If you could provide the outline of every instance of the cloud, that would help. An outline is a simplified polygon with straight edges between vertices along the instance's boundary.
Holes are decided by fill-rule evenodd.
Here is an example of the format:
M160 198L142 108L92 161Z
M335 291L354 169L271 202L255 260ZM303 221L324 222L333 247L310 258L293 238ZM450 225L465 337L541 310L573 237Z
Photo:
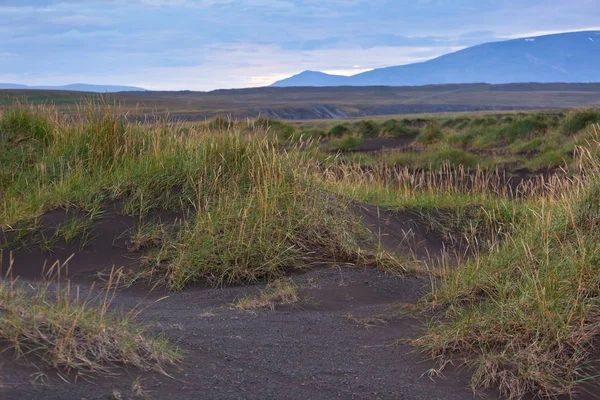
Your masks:
M307 69L349 74L374 68L420 61L482 42L547 33L596 27L600 13L595 0L506 0L501 2L460 0L113 0L0 0L1 35L0 48L0 77L10 77L16 83L56 84L77 81L97 83L134 84L156 88L205 89L262 85Z
M66 15L50 19L49 22L56 24L76 26L81 26L102 25L109 22L100 18L83 15Z
M564 32L564 30L540 30L536 31L529 31L517 32L512 34L506 35L501 36L507 39L514 39L528 37L548 35L556 34ZM600 31L600 26L591 26L588 27L570 30L571 31Z

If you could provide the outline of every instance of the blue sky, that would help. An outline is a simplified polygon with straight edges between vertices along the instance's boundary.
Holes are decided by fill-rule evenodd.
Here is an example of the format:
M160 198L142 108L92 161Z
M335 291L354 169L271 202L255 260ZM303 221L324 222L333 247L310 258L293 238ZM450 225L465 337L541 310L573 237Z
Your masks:
M595 0L412 0L280 0L31 0L0 0L0 82L36 85L80 83L137 85L151 89L180 89L201 90L269 85L274 81L308 69L348 75L375 68L420 61L483 42L555 32L600 28L600 8Z

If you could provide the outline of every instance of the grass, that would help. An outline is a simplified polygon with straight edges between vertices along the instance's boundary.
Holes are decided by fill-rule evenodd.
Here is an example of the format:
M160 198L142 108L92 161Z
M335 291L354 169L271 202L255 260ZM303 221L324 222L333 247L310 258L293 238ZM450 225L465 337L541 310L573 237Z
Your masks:
M561 152L555 151L548 151L532 159L526 164L529 169L534 171L545 170L551 169L559 167L564 166L568 163L568 158L564 156Z
M343 124L339 124L334 126L328 131L328 136L333 137L341 137L347 134L351 133L351 128L347 125Z
M570 112L567 116L562 123L561 129L563 134L568 135L572 135L577 133L581 131L592 124L596 124L600 123L600 111L593 109L586 110L578 110Z
M68 283L56 286L50 282L24 285L15 280L3 279L0 283L0 340L4 349L19 358L69 373L73 372L79 375L109 375L119 366L135 367L147 371L155 371L167 374L164 368L177 362L180 358L179 351L164 339L157 337L135 323L136 313L135 309L122 316L109 311L114 293L107 292L99 297L93 294L93 287L89 293L80 293L78 287L72 286ZM117 278L115 273L111 278L111 282L115 284Z
M553 112L497 114L484 117L464 116L447 119L440 117L392 119L384 120L379 126L379 137L415 137L414 141L405 143L399 149L387 149L379 155L370 154L370 158L364 158L364 166L371 166L373 157L389 164L424 169L438 170L441 165L447 163L456 168L461 166L473 169L479 166L483 168L499 168L521 173L525 170L536 172L563 167L576 170L577 166L573 156L576 145L585 145L589 137L590 127L597 113L595 109L573 111L569 113ZM370 121L343 125L349 136L330 141L329 148L342 152L356 151L359 139L348 139L361 134L361 127L378 123ZM348 157L341 157L341 161L348 160Z
M416 138L416 142L420 144L427 145L438 142L443 140L444 136L441 129L437 123L429 123L424 130L424 131L419 134Z
M253 122L251 131L242 125L223 120L210 121L209 125L219 126L219 135L202 127L183 130L179 124L159 123L144 127L126 122L117 109L88 103L81 105L87 116L85 121L72 122L58 117L52 120L52 135L47 144L36 152L37 168L22 168L23 163L13 165L11 169L24 171L8 183L0 208L0 218L6 224L27 220L52 209L74 205L83 210L95 210L104 202L118 202L126 214L143 217L153 210L193 210L194 215L172 234L155 237L140 231L132 239L132 246L139 249L152 245L143 268L131 277L163 281L172 289L181 289L202 279L216 285L250 283L265 279L274 279L291 270L303 270L314 260L327 259L367 262L360 245L366 234L349 209L349 202L328 195L313 180L319 163L308 152L293 148L280 151L281 132L288 132L288 125L279 121L261 120ZM18 105L14 112L32 120L45 117L47 110ZM84 230L74 222L72 226L64 226L60 233L68 239ZM36 131L26 130L22 135L35 135Z
M442 365L452 360L466 363L475 369L471 384L476 389L488 389L498 387L503 395L509 398L521 398L529 393L545 396L573 395L578 386L589 377L583 368L593 353L593 340L600 327L600 309L598 301L598 274L600 250L597 240L599 196L598 161L594 158L588 158L586 163L595 165L588 170L589 175L550 188L551 194L540 199L535 211L524 216L522 227L513 231L487 253L483 253L457 268L449 271L443 282L436 286L423 305L428 308L439 311L439 317L432 320L427 334L414 342Z
M276 305L295 305L300 301L300 297L298 293L298 289L291 279L282 278L274 281L268 284L265 289L260 291L258 295L245 297L236 301L234 307L237 309L249 311L263 308L267 308L274 310Z
M318 265L344 263L378 268L391 274L427 273L435 280L430 294L421 302L424 310L435 312L426 334L413 342L442 365L454 360L474 367L473 388L480 389L498 387L506 397L519 398L528 393L553 396L572 393L587 377L582 368L592 355L592 341L600 326L598 221L600 202L600 154L592 111L575 111L569 114L530 113L476 117L433 117L374 122L378 136L420 132L409 151L361 154L332 154L353 151L372 131L368 122L345 125L325 135L327 126L297 130L292 124L268 119L237 121L219 117L196 125L157 121L151 124L133 124L115 104L87 102L78 107L80 118L68 118L50 107L15 106L4 111L0 121L1 166L0 221L4 232L11 230L15 241L7 246L36 246L50 253L55 240L73 241L93 233L93 222L106 204L119 204L122 212L143 221L131 233L129 250L143 252L141 267L126 272L127 284L140 279L163 284L176 291L200 282L216 286L267 282L267 287L256 296L242 299L235 305L245 310L299 302L297 289L286 276ZM110 293L99 301L84 299L70 285L53 292L48 284L29 288L4 279L1 288L0 336L16 354L39 357L52 367L106 373L114 363L160 370L178 357L165 341L153 337L133 323L135 311L119 316L109 313ZM458 252L459 266L420 267L403 256L379 248L355 211L355 201L410 212ZM40 226L40 216L50 210L79 210L53 231ZM147 216L162 210L187 212L185 220L169 226L148 221ZM512 170L525 166L534 171L564 166L565 171L526 177L510 177ZM514 163L508 170L497 169L499 163Z
M193 121L202 121L218 115L231 115L236 119L255 118L259 116L278 115L284 118L309 120L323 118L323 106L331 107L351 118L359 118L364 115L397 112L401 114L406 112L417 113L409 116L400 115L395 118L438 118L442 120L461 117L466 114L460 111L480 109L483 104L493 110L503 109L558 108L578 107L596 104L599 90L596 84L551 84L532 85L524 84L500 85L437 85L418 87L392 87L374 90L370 88L358 87L323 88L263 88L207 92L195 92L185 91L177 93L143 92L113 94L115 98L130 111L131 115L144 120L146 116L158 115ZM76 105L82 98L96 99L99 95L90 93L40 90L0 90L0 107L8 106L16 99L26 99L29 104L46 104L51 101L68 114L77 114ZM476 117L496 116L497 111L475 112ZM379 123L391 118L389 116L370 118ZM306 125L323 124L322 120L317 122L309 121L299 122ZM332 120L324 128L328 129L339 122ZM458 88L469 89L456 92ZM418 113L429 113L424 116Z
M327 145L329 149L334 150L332 151L346 152L354 150L363 142L363 139L353 136L347 136L340 139L333 139L329 141Z
M358 130L360 134L363 138L373 138L378 137L380 133L380 126L373 121L369 120L364 120L360 122Z

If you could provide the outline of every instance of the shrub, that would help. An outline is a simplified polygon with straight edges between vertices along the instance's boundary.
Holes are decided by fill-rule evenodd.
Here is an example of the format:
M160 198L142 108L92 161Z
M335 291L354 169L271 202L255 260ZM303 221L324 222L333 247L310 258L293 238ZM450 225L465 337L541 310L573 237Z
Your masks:
M562 124L562 133L566 135L572 135L582 130L591 124L600 123L600 110L596 109L589 109L587 110L581 110L572 112L567 115Z
M329 136L334 137L341 137L352 132L349 126L344 124L338 124L330 129L328 133Z
M526 118L515 121L507 126L500 129L499 134L504 140L506 144L511 143L518 139L525 139L531 137L535 133L548 129L548 124L544 121L533 118Z
M392 119L384 122L381 126L384 133L391 136L396 137L415 136L419 134L419 130L416 128L410 128L399 123L397 120Z
M329 141L328 146L332 150L344 152L345 151L350 151L356 149L363 141L361 138L353 136L348 136L341 139L334 139Z
M373 121L367 120L363 120L362 122L361 120L359 127L359 131L360 135L364 138L375 138L379 136L380 128L378 124Z
M440 128L439 124L432 122L427 125L423 132L421 132L417 137L415 142L426 145L434 143L441 141L444 137L443 133Z

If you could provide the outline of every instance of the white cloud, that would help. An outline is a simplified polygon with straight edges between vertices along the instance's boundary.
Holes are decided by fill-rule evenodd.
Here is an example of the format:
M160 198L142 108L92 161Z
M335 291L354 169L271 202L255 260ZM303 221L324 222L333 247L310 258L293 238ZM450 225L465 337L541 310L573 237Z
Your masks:
M65 16L62 16L50 19L49 21L55 24L77 26L103 25L107 23L107 21L101 18L88 16L84 15L69 15Z
M260 46L249 44L234 45L221 48L213 48L205 58L203 65L174 68L151 68L140 71L127 82L132 84L158 90L171 89L210 90L220 88L236 88L268 85L274 82L305 70L318 70L335 74L350 75L381 67L423 61L435 55L441 55L460 48L447 47L440 48L386 47L333 49L297 52L268 45ZM423 52L429 53L429 56L422 56ZM344 66L356 66L350 68Z
M77 82L128 84L165 89L210 89L224 87L260 86L308 69L344 75L350 75L376 68L421 61L482 42L563 32L565 27L597 30L597 0L506 0L501 2L462 0L420 0L414 1L367 0L0 0L0 59L11 57L10 62L0 63L0 74L14 74L16 83L59 84Z
M325 69L320 72L324 72L328 74L338 75L349 76L357 74L364 72L370 71L374 68L367 68L353 67L349 69Z
M528 37L549 35L563 33L568 32L595 31L600 31L600 26L595 26L593 27L580 28L571 30L567 29L557 30L544 30L532 31L513 33L505 35L501 35L500 38L511 39L515 39L524 37Z

